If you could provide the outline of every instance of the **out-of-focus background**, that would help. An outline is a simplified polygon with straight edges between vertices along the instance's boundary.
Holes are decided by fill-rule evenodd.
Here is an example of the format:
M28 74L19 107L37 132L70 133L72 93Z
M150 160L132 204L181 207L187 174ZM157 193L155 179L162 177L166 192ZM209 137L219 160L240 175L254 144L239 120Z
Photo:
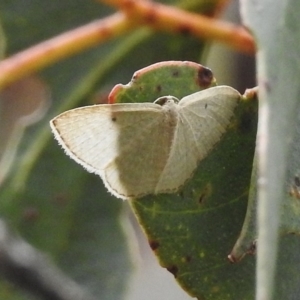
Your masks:
M165 60L191 60L204 64L213 70L218 83L232 86L242 93L248 88L255 86L255 57L241 54L225 46L213 43L205 50L207 55L201 55L203 43L194 37L178 36L166 33L155 34L147 29L141 29L135 33L126 35L56 64L5 89L0 96L0 214L2 218L0 229L0 299L14 300L33 299L93 299L92 293L96 299L157 300L169 299L176 300L192 299L176 282L172 274L160 266L127 203L111 197L105 190L99 178L86 172L66 157L51 136L48 122L57 113L77 106L106 101L108 93L115 84L129 82L134 71L153 63ZM0 20L2 24L0 47L3 58L63 32L114 12L112 8L93 1L80 1L0 0ZM240 23L238 1L232 0L220 17L236 24ZM203 2L203 12L207 13L214 5Z

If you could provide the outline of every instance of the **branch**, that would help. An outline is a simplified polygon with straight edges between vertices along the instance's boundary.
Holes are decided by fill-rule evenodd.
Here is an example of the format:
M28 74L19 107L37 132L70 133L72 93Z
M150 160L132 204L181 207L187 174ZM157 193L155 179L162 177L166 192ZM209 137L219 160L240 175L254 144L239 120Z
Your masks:
M132 29L137 28L139 24L147 25L153 28L174 33L189 34L209 40L218 41L226 44L242 52L253 54L255 50L255 46L252 36L242 27L197 14L188 12L177 8L148 1L118 0L102 0L102 2L115 6L125 13L117 13L113 15L67 32L29 48L10 57L0 62L0 89L5 86L23 77L51 64L103 42L121 35Z
M118 9L123 11L129 18L141 24L146 24L154 28L178 34L178 33L189 34L204 39L221 42L237 50L254 55L255 49L255 44L252 36L244 27L231 24L227 22L221 21L201 15L185 11L178 8L149 1L121 0L101 0L101 2L114 6Z
M133 23L122 13L118 13L100 20L98 20L83 26L67 32L29 48L10 57L0 62L0 89L22 77L64 58L73 55L100 43L118 36L126 32L133 27Z

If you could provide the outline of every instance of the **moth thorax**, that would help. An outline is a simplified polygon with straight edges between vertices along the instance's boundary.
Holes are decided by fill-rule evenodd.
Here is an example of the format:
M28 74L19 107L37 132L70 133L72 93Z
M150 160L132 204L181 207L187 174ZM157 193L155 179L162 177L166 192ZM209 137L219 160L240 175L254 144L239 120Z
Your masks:
M177 127L178 119L178 107L176 103L172 100L169 100L163 107L163 109L165 117L165 123L166 123L168 127L172 128L175 130L176 125Z

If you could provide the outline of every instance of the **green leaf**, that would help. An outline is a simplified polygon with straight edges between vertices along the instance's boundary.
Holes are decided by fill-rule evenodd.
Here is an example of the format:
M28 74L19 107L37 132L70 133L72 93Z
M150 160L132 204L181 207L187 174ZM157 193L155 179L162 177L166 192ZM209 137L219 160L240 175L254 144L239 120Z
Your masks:
M195 174L178 195L166 195L150 196L131 201L131 205L146 233L150 246L158 257L161 265L169 270L175 277L179 283L190 295L199 299L253 299L254 261L250 259L238 266L232 266L226 258L240 230L245 215L254 149L257 123L257 100L250 101L244 100L235 111L235 115L227 132L218 144L205 159L201 161ZM160 69L151 67L136 73L145 75L137 78L138 84L136 84L134 75L132 82L126 86L118 86L112 91L111 98L124 102L131 98L131 87L134 91L134 97L140 101L149 101L149 94L157 89L158 83L162 88L166 84L177 98L179 89L180 96L195 92L199 89L195 79L198 73L196 68L189 66L190 71L181 72L181 68L188 68L182 63L178 63L176 74L186 74L173 79L170 75L174 69L174 62L170 63L160 64L162 74L158 75ZM153 86L147 86L148 82L153 82ZM140 86L148 87L141 91Z
M211 71L211 70L200 65L192 62L170 61L166 61L149 66L134 73L133 77L130 83L126 85L119 84L114 87L109 96L109 103L121 102L125 103L136 102L153 102L158 98L162 96L171 95L180 99L189 94L216 85L215 80Z
M300 25L298 14L300 7L299 1L288 0L282 1L254 1L246 0L241 3L244 21L250 28L256 37L258 50L257 61L260 106L258 136L258 221L257 286L257 299L272 299L272 296L282 299L291 297L291 291L288 287L298 285L289 281L296 281L296 277L280 275L283 265L293 273L293 267L299 263L299 255L293 266L289 257L283 253L291 252L291 248L298 249L299 242L294 238L284 238L285 243L280 241L279 253L277 257L278 243L278 235L280 227L280 214L285 227L294 230L294 219L290 218L290 226L287 224L289 217L280 209L284 206L288 206L291 202L286 203L287 187L286 181L290 184L290 190L298 171L292 175L299 165L293 167L293 171L288 173L288 168L292 166L292 157L299 154L298 148L292 149L292 139L296 140L296 125L299 107L299 100L300 88L298 82L300 71L300 61L299 57L300 47L298 41L300 37ZM275 273L276 257L278 262L277 271L276 293L273 294ZM299 293L296 289L293 293Z

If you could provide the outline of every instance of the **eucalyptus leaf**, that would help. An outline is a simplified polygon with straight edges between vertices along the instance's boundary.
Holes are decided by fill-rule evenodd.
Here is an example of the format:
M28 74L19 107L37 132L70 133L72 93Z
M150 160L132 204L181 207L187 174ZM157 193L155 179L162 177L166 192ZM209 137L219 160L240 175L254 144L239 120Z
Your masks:
M255 98L249 101L243 100L237 108L228 130L222 139L213 149L205 159L201 161L194 176L179 194L150 196L140 199L132 200L131 204L147 236L150 246L158 257L161 265L169 270L175 277L179 283L190 295L199 299L231 299L236 297L240 299L252 299L254 291L254 260L250 259L237 266L231 265L227 256L241 227L245 215L254 149L257 123L257 102ZM164 75L159 83L163 87L166 80L169 90L177 95L177 87L182 85L186 87L184 93L194 93L200 87L189 84L195 81L195 73L190 72L184 76L178 76L173 82L169 76ZM111 98L116 99L121 102L130 99L131 89L136 89L134 96L141 101L148 101L149 93L147 89L139 89L133 80L132 84L122 87L118 86L112 90ZM153 82L154 86L149 85L148 89L155 90L158 70L149 67L147 76L141 78L140 85L145 87L148 81ZM164 68L162 63L161 74L169 73L168 67ZM181 66L178 66L178 74L181 74Z
M296 126L299 104L300 88L298 82L300 70L300 61L299 57L300 47L298 41L300 37L300 25L298 14L300 7L298 1L289 0L281 1L261 1L243 0L242 5L242 15L245 23L253 33L257 40L257 64L260 106L259 112L258 145L257 153L258 157L258 241L257 264L257 299L269 300L278 297L278 299L289 298L299 292L298 290L291 294L291 290L284 288L288 286L299 286L299 284L290 284L288 280L297 280L297 277L289 278L282 276L282 280L279 280L284 261L284 248L292 249L298 249L298 243L295 238L286 239L288 243L280 242L279 256L277 255L279 240L281 207L286 206L287 182L291 185L295 185L294 178L298 175L287 171L291 166L291 158L299 153L293 153L291 140L297 140ZM278 267L277 272L276 293L272 292L275 287L274 282L276 267L276 260ZM287 228L288 217L283 215L282 220ZM290 218L290 229L294 230L294 220ZM294 266L299 264L299 258L294 261ZM290 264L286 268L294 267Z

